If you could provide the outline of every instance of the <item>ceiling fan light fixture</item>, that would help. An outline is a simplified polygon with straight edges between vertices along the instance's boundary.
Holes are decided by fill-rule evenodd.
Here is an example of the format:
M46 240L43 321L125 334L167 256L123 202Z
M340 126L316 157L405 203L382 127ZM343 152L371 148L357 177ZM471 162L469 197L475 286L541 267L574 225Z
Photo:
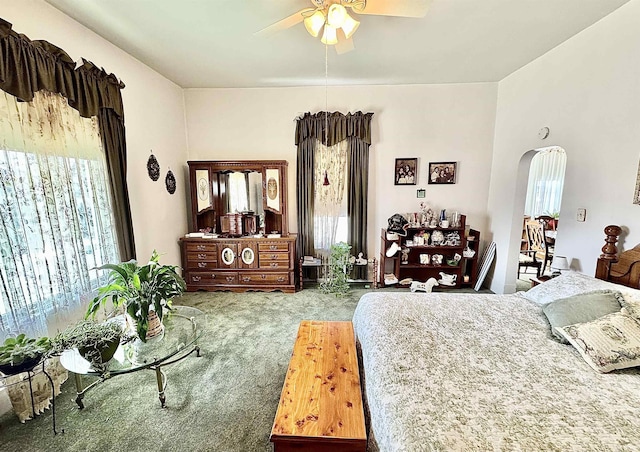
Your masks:
M347 17L342 26L342 29L344 33L346 38L348 39L353 36L353 35L358 28L360 24L360 22L354 19L349 15L347 13Z
M310 35L314 37L318 37L320 31L325 23L325 16L321 10L316 10L313 14L309 16L304 19L304 24L306 28Z
M336 28L330 25L331 24L326 24L324 28L324 32L322 37L321 40L322 43L328 45L334 45L338 43Z
M333 3L329 8L327 14L327 23L335 28L339 28L342 27L345 21L348 14L345 7L338 3Z

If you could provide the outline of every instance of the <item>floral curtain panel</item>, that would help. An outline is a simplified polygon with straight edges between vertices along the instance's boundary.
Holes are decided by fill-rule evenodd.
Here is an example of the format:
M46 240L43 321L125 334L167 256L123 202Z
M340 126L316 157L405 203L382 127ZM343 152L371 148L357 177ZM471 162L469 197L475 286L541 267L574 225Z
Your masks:
M20 102L10 94L0 92L0 256L0 338L21 332L34 336L51 334L47 326L64 323L87 299L97 284L98 273L90 269L105 263L118 261L119 257L103 150L97 118L81 118L77 110L71 108L61 95L39 90L31 102Z
M347 209L345 191L347 160L347 139L332 146L325 146L320 141L316 144L314 176L314 203L315 207L314 216L314 246L317 251L328 251L331 246L337 242L336 235L341 216L345 221L345 229ZM341 240L346 241L346 228L345 233Z

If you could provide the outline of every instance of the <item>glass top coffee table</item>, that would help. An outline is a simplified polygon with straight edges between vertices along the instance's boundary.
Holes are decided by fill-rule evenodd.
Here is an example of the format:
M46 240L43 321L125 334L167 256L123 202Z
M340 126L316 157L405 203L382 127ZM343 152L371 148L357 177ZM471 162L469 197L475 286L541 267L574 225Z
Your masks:
M197 357L201 355L198 341L202 334L203 312L195 308L183 306L173 306L171 311L164 314L163 323L165 328L163 337L149 340L145 343L138 340L118 347L115 355L107 364L107 371L103 373L93 369L90 363L81 356L77 349L64 350L60 358L60 362L66 369L74 374L77 393L76 402L80 409L84 408L83 399L86 392L93 387L106 380L118 376L146 369L155 370L158 389L158 394L161 406L165 407L165 391L167 383L167 378L162 367L178 362L195 352ZM85 387L83 383L83 376L98 377L96 381Z

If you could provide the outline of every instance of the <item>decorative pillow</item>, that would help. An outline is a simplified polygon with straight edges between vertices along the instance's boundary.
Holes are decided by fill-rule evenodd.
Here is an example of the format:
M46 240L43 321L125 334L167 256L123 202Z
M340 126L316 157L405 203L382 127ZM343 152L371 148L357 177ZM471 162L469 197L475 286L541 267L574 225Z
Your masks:
M580 294L598 291L607 291L616 290L622 292L626 295L626 291L633 291L634 290L580 273L568 271L555 278L549 280L536 286L521 294L526 298L538 304L545 304L563 298L575 295Z
M610 291L605 292L597 291L584 294L581 294L557 300L547 304L543 307L543 311L549 321L553 335L561 342L568 343L562 334L558 333L557 328L578 323L590 322L608 314L620 311L622 299L620 292Z
M640 300L630 297L629 294L623 294L623 298L621 302L622 308L622 313L638 318L640 318Z
M588 364L597 371L605 373L617 369L640 366L640 320L628 315L619 312L607 315L591 322L572 325L557 328L558 332L564 336L579 352Z

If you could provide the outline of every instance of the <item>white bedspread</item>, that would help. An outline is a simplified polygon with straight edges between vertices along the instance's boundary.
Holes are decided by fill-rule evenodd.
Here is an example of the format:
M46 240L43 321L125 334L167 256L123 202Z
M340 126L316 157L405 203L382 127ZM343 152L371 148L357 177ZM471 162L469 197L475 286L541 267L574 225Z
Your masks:
M364 295L357 306L353 322L362 353L365 390L371 417L369 451L640 451L640 373L637 368L601 375L589 367L572 347L553 341L540 307L518 295L503 295L377 292Z

